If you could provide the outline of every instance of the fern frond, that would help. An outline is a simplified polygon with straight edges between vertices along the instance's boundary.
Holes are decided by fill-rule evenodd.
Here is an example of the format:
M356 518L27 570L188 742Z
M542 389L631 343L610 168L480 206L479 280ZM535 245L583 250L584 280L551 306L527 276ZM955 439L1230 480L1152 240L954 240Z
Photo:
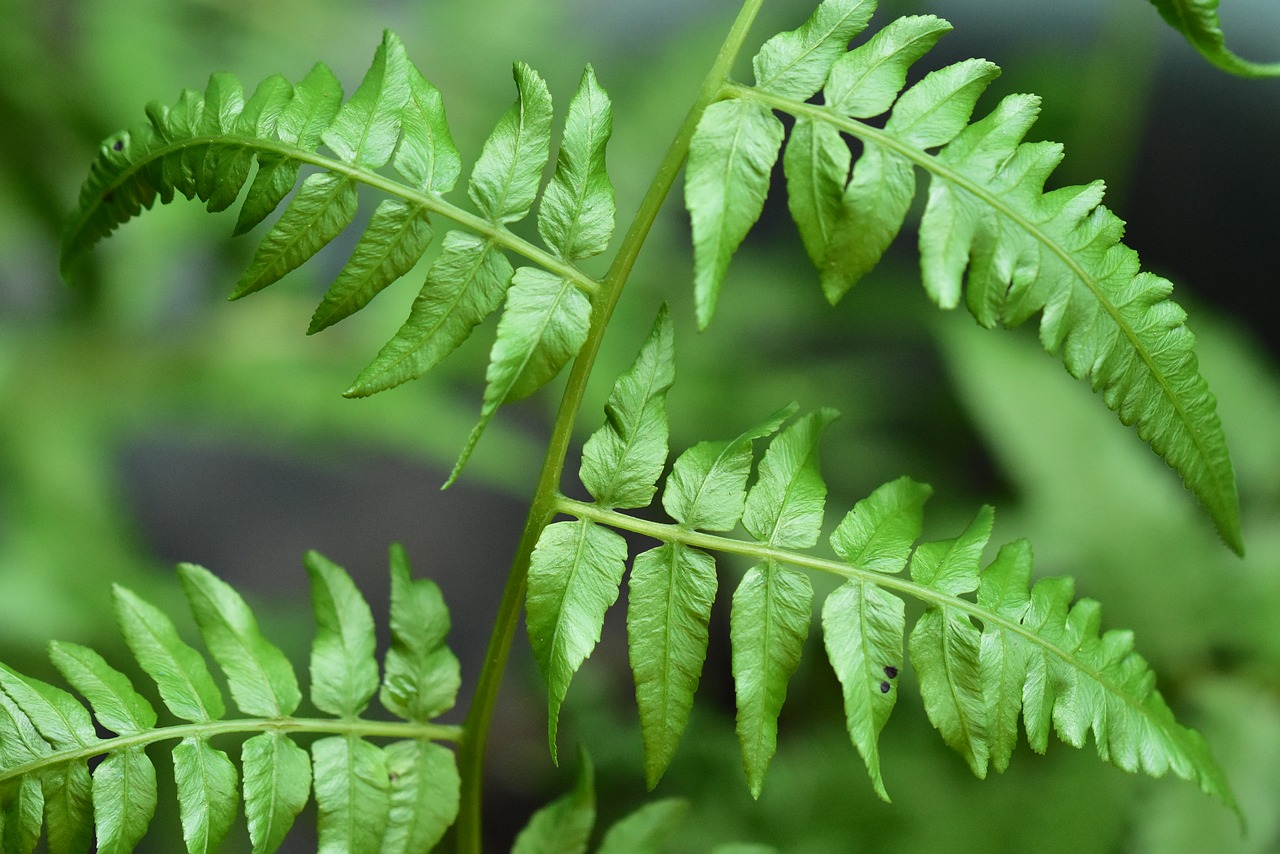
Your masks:
M178 568L184 591L206 646L225 677L240 717L227 718L224 697L200 653L182 640L168 616L129 590L116 587L116 616L131 652L153 682L167 710L184 723L158 725L155 709L127 678L91 649L68 643L51 643L50 657L69 683L88 701L88 709L68 693L0 665L0 836L4 851L30 852L45 827L52 851L84 850L95 836L99 851L130 852L145 835L158 801L155 770L146 747L177 738L172 757L181 824L188 852L215 851L242 803L255 853L276 851L311 794L314 773L321 848L354 852L414 852L430 850L457 816L460 785L452 751L434 742L458 739L459 729L429 722L453 705L458 686L458 662L443 643L450 623L438 590L431 582L411 579L402 549L392 551L392 642L381 677L374 657L374 624L367 605L346 572L314 552L307 557L318 629L311 657L311 700L332 718L302 718L294 714L302 698L295 672L281 651L263 637L253 613L236 591L204 569L187 563ZM359 716L381 683L382 706L401 721L370 721ZM212 741L234 733L246 734L238 766ZM297 734L321 734L309 753L295 742ZM113 734L99 737L93 720ZM398 739L384 747L371 738ZM90 773L88 759L103 758Z
M812 51L806 64L761 75L762 48L754 87L725 83L720 101L707 111L691 145L685 194L694 233L696 299L700 326L709 321L729 259L760 213L783 135L775 110L796 119L783 156L790 208L828 299L835 303L876 264L901 229L916 193L916 169L924 170L930 181L919 237L923 286L939 308L954 308L964 292L969 311L983 326L1016 326L1040 312L1040 338L1046 350L1060 355L1071 375L1088 380L1110 408L1176 470L1212 518L1226 544L1243 552L1234 474L1213 397L1198 370L1184 311L1169 299L1169 282L1139 269L1137 254L1120 242L1124 224L1102 205L1101 183L1044 192L1045 182L1062 157L1059 145L1022 142L1038 111L1038 98L1022 95L1007 96L988 116L970 123L975 103L1000 70L984 60L968 60L937 70L902 92L907 71L951 25L927 15L896 20L850 51ZM819 55L826 75L821 104L808 103ZM847 8L848 3L827 0L813 18ZM859 139L864 151L855 161L842 135ZM881 126L866 121L888 113ZM811 22L789 36L798 40Z
M156 202L169 203L177 195L205 200L211 212L228 208L249 184L234 231L242 234L267 218L295 187L301 165L314 167L263 239L231 295L234 300L268 287L307 261L350 226L357 212L357 186L364 184L391 196L379 204L350 256L312 315L308 333L318 332L356 312L420 261L434 236L433 217L453 223L405 322L345 394L366 396L421 376L464 342L477 325L507 301L492 350L481 417L457 464L458 471L500 405L528 395L553 378L580 349L598 284L575 263L605 250L611 240L615 217L613 190L604 165L612 118L609 98L588 66L568 110L554 175L540 194L552 133L552 102L545 82L528 65L515 64L518 99L496 124L472 170L466 192L476 214L445 200L461 173L462 162L449 130L441 95L411 63L399 38L387 31L364 80L344 103L340 84L328 68L319 64L295 87L277 75L263 82L246 101L239 81L227 74L213 74L204 92L184 91L174 107L149 106L149 122L107 139L100 150L63 241L64 271L74 257ZM515 235L508 228L528 215L536 204L543 249ZM506 254L512 252L534 265L514 269Z
M1217 68L1242 77L1255 78L1280 76L1280 62L1258 63L1244 59L1227 48L1217 12L1220 0L1149 0L1167 23L1182 34L1189 43Z
M827 655L842 686L849 738L864 759L875 791L887 800L877 739L898 699L898 675L907 661L916 671L929 720L979 777L1006 768L1018 736L1020 716L1031 748L1044 753L1051 726L1063 741L1079 748L1092 732L1100 757L1127 771L1178 774L1234 808L1234 798L1202 737L1174 721L1128 631L1100 631L1099 606L1087 598L1073 603L1071 579L1047 578L1031 583L1031 552L1025 541L1008 544L986 568L980 564L992 530L993 511L985 507L958 538L916 545L930 488L903 477L858 502L829 536L836 559L810 554L822 527L826 487L817 466L818 437L835 414L826 409L798 419L771 440L749 490L753 440L771 435L795 409L788 408L732 442L700 444L679 456L663 486L662 504L675 521L664 523L630 516L603 502L558 498L557 510L575 519L547 526L533 555L526 608L535 655L552 689L551 739L569 680L597 644L606 608L619 594L628 545L617 531L653 538L660 545L636 556L629 581L628 634L650 787L661 777L685 728L707 648L708 625L717 587L714 553L740 555L754 562L733 593L730 629L738 710L737 728L750 790L757 797L775 748L778 715L808 634L813 592L806 571L827 572L845 581L822 604L822 629ZM645 413L627 429L666 433L666 413L635 398L636 377L664 373L651 341L615 388L608 420L587 446L617 430L617 400L628 399L630 413ZM593 478L605 482L629 468L625 455L596 456ZM926 605L908 634L903 596ZM749 538L714 533L740 524ZM898 577L910 565L910 579Z

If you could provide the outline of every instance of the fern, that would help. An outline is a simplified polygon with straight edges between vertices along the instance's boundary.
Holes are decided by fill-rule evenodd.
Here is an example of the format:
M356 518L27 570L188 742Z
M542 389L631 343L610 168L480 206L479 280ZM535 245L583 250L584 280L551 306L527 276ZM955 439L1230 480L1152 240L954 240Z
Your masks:
M530 641L550 688L550 735L554 754L557 716L570 679L598 642L605 611L617 596L628 548L619 530L658 540L660 546L634 556L627 621L649 785L659 781L686 726L706 653L708 626L716 590L715 553L744 556L754 563L733 592L730 631L738 709L737 729L750 790L757 798L776 747L777 721L809 631L813 592L804 570L830 573L845 581L822 605L822 628L827 655L842 685L850 738L864 759L875 791L887 801L876 740L896 702L905 641L930 721L979 777L1008 767L1021 717L1029 746L1043 754L1051 726L1063 741L1080 748L1091 733L1101 757L1121 768L1159 776L1171 771L1233 806L1231 791L1200 735L1177 724L1127 631L1100 633L1099 606L1089 599L1072 602L1073 584L1069 578L1045 578L1031 585L1031 550L1024 540L1007 544L985 568L980 563L990 537L994 512L986 506L955 539L917 544L930 488L904 477L880 487L847 514L829 537L836 559L811 554L822 527L826 488L818 469L818 440L836 413L827 409L794 420L772 438L749 489L753 440L773 435L794 410L791 406L733 441L698 445L676 458L661 501L675 522L666 524L623 514L591 483L629 483L637 493L654 491L663 467L600 451L617 435L620 409L645 414L628 425L635 442L666 446L667 426L662 400L668 386L651 378L671 375L674 357L669 319L663 311L635 363L613 388L606 423L586 443L581 466L592 503L560 496L556 510L575 518L546 527L531 560L527 606ZM927 606L907 638L903 594ZM751 540L708 533L733 529L740 523ZM910 581L897 576L909 565Z
M1220 0L1149 0L1160 14L1174 29L1178 30L1195 49L1217 68L1242 77L1258 78L1280 76L1280 62L1260 63L1245 60L1226 47L1217 12Z
M779 156L791 210L826 297L834 304L877 265L913 207L917 168L930 176L919 232L923 286L942 309L964 303L982 326L1014 326L1040 313L1040 341L1181 475L1233 549L1242 550L1234 476L1212 396L1199 374L1184 313L1120 240L1123 224L1102 205L1102 183L1044 191L1062 153L1056 144L1023 142L1040 106L1035 96L1011 95L974 122L975 103L1000 70L974 59L933 71L903 91L908 73L951 26L931 15L900 18L849 50L876 8L873 0L825 0L798 29L769 38L755 55L753 87L728 79L761 0L747 0L604 277L587 276L577 264L610 248L616 213L605 162L613 108L589 66L566 112L554 172L543 189L555 121L548 86L528 65L514 65L517 98L488 136L466 182L469 208L448 200L463 169L437 92L389 31L350 100L323 64L295 85L271 76L248 97L236 79L221 74L102 144L63 244L64 265L146 207L184 195L223 211L243 194L236 233L257 227L296 189L231 294L234 299L269 286L313 256L355 220L359 184L386 195L313 315L313 334L358 311L422 259L442 220L451 223L406 321L345 393L366 396L425 374L501 307L479 417L448 480L452 484L502 404L532 394L573 363L465 727L430 723L455 702L458 664L443 643L448 613L432 585L410 580L401 552L393 552L392 644L379 676L370 611L344 571L316 554L308 559L318 631L311 659L310 702L329 718L295 718L302 697L293 670L234 591L198 567L180 569L185 593L242 718L226 720L222 690L163 614L129 591L117 592L117 613L129 646L179 724L158 727L153 705L90 649L55 644L53 659L112 736L100 738L85 707L61 690L0 670L0 832L6 850L29 851L45 826L54 849L128 850L145 832L158 797L146 745L173 737L179 806L189 850L215 848L242 800L255 850L274 850L314 790L323 850L427 850L458 815L458 848L479 852L481 782L488 727L522 605L534 657L548 684L548 745L557 758L559 714L573 677L593 651L629 568L627 628L649 787L661 780L686 729L707 653L720 554L751 561L731 596L730 638L741 754L750 792L758 797L776 748L779 716L812 628L814 571L842 579L820 608L823 643L842 690L848 734L879 797L889 800L878 739L897 701L902 668L914 668L929 721L978 777L1007 768L1021 726L1032 749L1046 751L1050 729L1077 748L1092 735L1101 757L1127 771L1174 772L1234 808L1233 795L1201 736L1176 722L1127 631L1101 631L1099 607L1062 578L1032 580L1030 547L1015 541L983 565L994 513L985 507L956 538L919 544L929 486L899 477L857 503L828 535L829 553L814 552L824 530L827 489L818 462L820 438L837 413L785 407L729 441L701 442L669 462L666 396L675 381L673 321L664 306L636 360L612 387L602 427L583 444L578 476L592 501L569 499L560 488L576 417L615 304L686 157L685 199L692 225L696 321L709 324L733 256L761 213ZM587 850L596 819L591 766L585 754L575 791L536 814L515 845L518 852ZM600 851L654 850L684 807L659 800L612 827ZM250 734L237 766L209 741L228 733ZM510 230L537 208L538 245ZM374 694L399 723L362 717ZM659 493L669 523L626 513L648 508ZM658 543L632 557L627 532ZM308 754L291 739L294 732L320 734ZM924 606L908 628L906 598ZM455 756L435 740L460 742ZM86 760L106 755L91 775Z

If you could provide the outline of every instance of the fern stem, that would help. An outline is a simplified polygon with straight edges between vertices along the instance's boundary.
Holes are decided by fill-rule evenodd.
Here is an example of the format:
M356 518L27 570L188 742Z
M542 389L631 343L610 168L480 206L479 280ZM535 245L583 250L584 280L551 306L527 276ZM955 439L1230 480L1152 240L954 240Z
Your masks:
M249 719L220 720L160 727L99 740L80 748L51 752L23 764L10 767L0 772L0 784L12 779L19 779L28 774L44 771L57 764L85 761L96 756L164 741L190 737L207 738L225 734L270 732L287 733L332 734L363 738L370 737L458 742L463 734L463 729L457 726L401 721L376 721L360 719L298 718L255 718Z
M559 510L559 485L572 433L594 363L616 304L652 227L686 159L693 134L705 109L722 96L724 86L764 0L745 0L695 100L661 162L593 302L591 325L585 342L570 370L521 540L510 571L459 746L461 798L457 830L457 850L463 854L482 854L482 782L488 733L525 595L529 561L542 531Z

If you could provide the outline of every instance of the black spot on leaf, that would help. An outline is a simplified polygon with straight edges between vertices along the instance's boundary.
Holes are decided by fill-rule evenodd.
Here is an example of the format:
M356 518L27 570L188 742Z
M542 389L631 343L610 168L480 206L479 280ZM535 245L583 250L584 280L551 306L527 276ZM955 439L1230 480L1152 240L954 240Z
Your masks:
M898 674L898 668L893 666L885 666L883 670L886 676L891 679L895 678Z
M891 687L889 681L882 681L880 684L880 689L881 693L888 693Z
M113 150L117 151L121 151L123 148L123 141L118 139L114 142L113 146Z

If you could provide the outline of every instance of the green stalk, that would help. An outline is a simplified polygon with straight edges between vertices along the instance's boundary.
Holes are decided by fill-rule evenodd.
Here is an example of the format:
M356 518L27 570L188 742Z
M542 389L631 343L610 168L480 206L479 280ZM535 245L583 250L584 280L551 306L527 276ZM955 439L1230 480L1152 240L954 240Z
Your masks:
M463 854L482 854L482 789L485 753L489 728L526 592L527 575L531 554L543 529L556 514L559 485L574 425L598 351L618 300L643 245L685 161L694 131L705 109L719 98L753 21L765 0L747 0L736 18L676 137L672 142L593 301L593 313L589 334L571 369L557 414L521 541L511 567L459 747L461 798L457 830L457 850Z

